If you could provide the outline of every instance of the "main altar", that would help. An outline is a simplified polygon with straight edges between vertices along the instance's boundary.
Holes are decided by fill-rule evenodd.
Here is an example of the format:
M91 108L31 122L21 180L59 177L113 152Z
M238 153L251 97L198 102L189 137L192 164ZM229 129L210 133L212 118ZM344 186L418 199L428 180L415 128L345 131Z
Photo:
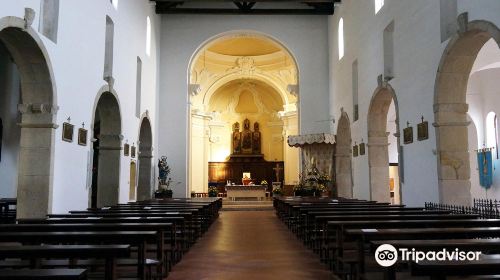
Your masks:
M225 190L226 188L227 196L229 199L236 200L236 198L256 198L260 200L264 199L265 198L268 186L256 185L226 185Z
M265 197L266 192L272 192L272 182L279 182L282 186L284 175L284 161L266 161L261 151L262 144L261 139L261 134L258 122L254 122L252 132L250 120L245 119L243 123L243 130L240 132L240 125L237 121L232 125L231 142L231 153L227 160L223 162L209 162L208 170L209 176L209 183L213 185L217 185L220 191L226 191L228 197L256 197L260 198ZM245 180L245 174L251 174L251 178L246 178L249 182Z

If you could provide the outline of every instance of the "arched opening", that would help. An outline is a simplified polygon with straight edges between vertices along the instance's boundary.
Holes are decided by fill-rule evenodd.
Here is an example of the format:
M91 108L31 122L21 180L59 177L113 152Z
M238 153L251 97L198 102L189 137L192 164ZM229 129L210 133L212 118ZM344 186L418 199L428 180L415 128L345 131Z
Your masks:
M351 136L351 131L349 118L346 112L342 112L341 116L338 123L336 139L336 151L335 155L336 161L336 181L338 193L338 197L352 198L353 194L352 162L351 143L352 141Z
M229 171L220 172L210 167L217 163L225 163L231 160L233 125L237 121L242 129L244 119L250 119L252 132L256 122L262 139L260 145L263 161L284 164L284 175L279 180L285 184L292 184L299 179L299 154L297 150L286 146L286 136L298 134L298 70L295 60L288 50L276 40L261 33L246 31L235 31L218 35L204 43L193 56L189 69L190 118L189 125L190 144L189 149L189 191L200 192L207 192L209 182L224 185L228 179L240 184L242 178L228 177ZM257 184L265 179L269 184L276 179L271 169L271 173L253 178Z
M150 199L152 195L152 178L151 174L152 170L152 160L153 156L152 149L152 133L151 126L150 122L148 118L143 118L140 129L139 140L139 153L138 157L139 163L139 169L137 191L137 200L143 200Z
M440 201L444 203L466 205L471 205L470 161L468 139L468 127L469 123L467 113L469 109L466 98L470 74L479 52L486 42L491 39L495 40L496 45L500 45L500 30L493 23L483 21L466 22L465 31L459 33L451 39L442 57L437 75L436 82L434 105L435 119L434 125L436 130L439 187Z
M91 203L91 208L101 207L118 203L119 193L121 139L122 141L121 130L121 116L118 101L112 93L108 92L104 92L99 98L95 111L93 125L93 165L92 172Z
M136 181L136 171L137 173L136 163L135 161L131 161L130 165L129 186L129 201L135 201L136 199L137 188Z
M49 61L42 43L33 29L25 27L25 20L18 18L12 17L0 18L0 76L0 117L3 123L2 156L0 163L0 196L4 195L13 197L17 196L17 218L43 218L51 209L53 170L53 152L56 114L57 110L54 86Z
M400 202L399 161L399 134L398 111L397 101L395 93L390 85L386 84L381 86L375 91L370 104L368 115L368 149L371 199L376 201L398 203Z

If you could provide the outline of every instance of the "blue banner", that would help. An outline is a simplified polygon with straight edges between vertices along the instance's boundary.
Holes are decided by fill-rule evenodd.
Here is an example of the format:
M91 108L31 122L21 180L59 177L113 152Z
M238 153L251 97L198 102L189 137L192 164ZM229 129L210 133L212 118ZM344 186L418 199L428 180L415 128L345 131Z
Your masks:
M493 175L492 152L490 151L483 150L479 150L477 154L478 165L479 173L480 185L485 188L487 189L492 185L493 181Z

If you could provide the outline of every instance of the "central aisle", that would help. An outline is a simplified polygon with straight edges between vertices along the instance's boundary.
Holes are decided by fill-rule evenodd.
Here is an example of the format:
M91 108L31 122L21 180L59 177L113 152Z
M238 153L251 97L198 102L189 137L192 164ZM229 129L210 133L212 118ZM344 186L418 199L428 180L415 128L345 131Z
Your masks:
M207 233L200 239L174 268L167 280L199 280L204 279L225 280L256 279L260 280L271 279L277 280L294 279L298 280L309 279L319 280L324 279L332 279L331 274L324 265L320 263L319 258L306 248L288 230L275 215L274 211L222 211L218 220L212 225Z

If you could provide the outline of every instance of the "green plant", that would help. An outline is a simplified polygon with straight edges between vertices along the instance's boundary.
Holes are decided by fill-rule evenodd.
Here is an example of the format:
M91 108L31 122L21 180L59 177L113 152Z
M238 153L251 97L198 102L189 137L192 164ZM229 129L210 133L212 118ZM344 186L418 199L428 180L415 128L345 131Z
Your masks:
M191 196L192 198L196 196L196 192L195 191L191 191Z
M218 191L216 187L210 186L208 190L208 196L211 197L217 197Z
M274 190L272 191L274 195L283 195L283 190L280 188L274 188L276 189L272 189Z

